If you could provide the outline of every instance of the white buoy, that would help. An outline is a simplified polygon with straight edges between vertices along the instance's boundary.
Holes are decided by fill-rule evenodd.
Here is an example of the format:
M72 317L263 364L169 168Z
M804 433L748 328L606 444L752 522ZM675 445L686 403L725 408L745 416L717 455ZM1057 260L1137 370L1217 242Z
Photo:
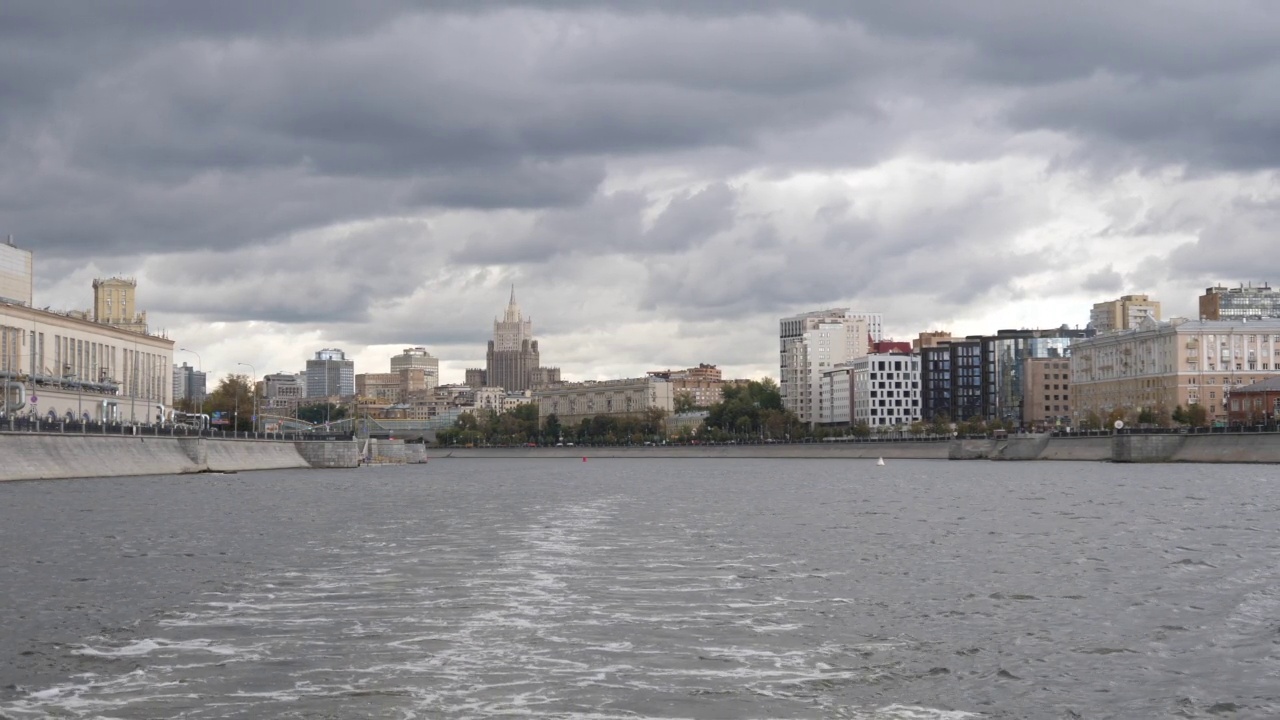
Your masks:
M884 460L881 456L881 458L878 458L877 463L878 466L884 466L885 464Z

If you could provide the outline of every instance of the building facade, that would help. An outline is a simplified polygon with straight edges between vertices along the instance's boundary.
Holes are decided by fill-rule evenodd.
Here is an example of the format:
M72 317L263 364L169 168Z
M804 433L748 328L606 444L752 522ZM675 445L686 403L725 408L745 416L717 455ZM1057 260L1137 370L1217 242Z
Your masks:
M903 429L907 426L922 419L921 383L921 361L919 356L906 353L880 353L854 359L850 364L852 371L851 401L853 422L869 425L873 430Z
M1068 357L1031 357L1026 359L1026 367L1023 376L1023 402L1022 427L1040 429L1070 425L1072 417L1070 399L1070 365Z
M1072 413L1077 423L1084 418L1107 418L1113 411L1132 416L1144 410L1168 417L1177 407L1202 406L1209 421L1227 421L1225 402L1232 390L1280 376L1280 319L1193 321L1176 318L1168 322L1145 324L1139 328L1080 340L1072 345L1070 358Z
M1135 328L1146 319L1157 321L1161 320L1160 303L1152 300L1146 295L1125 295L1116 300L1094 304L1091 311L1089 326L1099 333Z
M1227 402L1227 422L1233 425L1267 423L1275 423L1280 421L1280 377L1278 377L1230 390Z
M487 346L484 386L499 387L508 390L526 390L532 386L532 376L534 369L540 366L540 357L538 343L533 337L531 318L524 318L518 305L512 288L509 303L502 319L494 321L493 338Z
M1218 286L1207 288L1204 294L1199 297L1199 312L1201 320L1234 320L1250 318L1280 318L1280 291L1275 290L1265 283L1256 287L1251 285L1232 288Z
M466 368L465 373L464 384L473 389L478 389L487 385L486 371L482 368Z
M306 387L303 375L284 372L276 372L263 377L263 411L275 415L296 417L297 409L305 394Z
M187 407L189 412L196 412L202 407L207 397L207 374L191 366L184 362L181 366L175 365L173 369L173 381L172 398L175 405L183 405Z
M677 398L685 395L694 407L705 408L722 401L724 384L721 370L716 366L700 362L698 366L680 370L649 371L646 375L666 380L672 384L672 388Z
M579 383L566 383L534 390L533 397L538 406L540 425L545 423L548 416L555 414L562 426L569 426L598 415L640 417L651 410L659 410L669 416L674 410L674 395L671 383L660 378L645 377L641 378L604 381L591 381Z
M433 388L439 385L439 359L432 355L423 347L406 348L398 355L392 356L390 360L390 369L392 373L398 373L403 370L412 369L421 369L425 389Z
M982 381L983 405L981 415L985 420L1020 426L1023 416L1024 373L1027 358L1067 358L1073 341L1094 335L1092 330L1071 329L1064 327L1040 330L1035 329L1001 330L994 336L983 336L981 340L983 371Z
M327 348L316 352L315 357L306 363L306 387L305 398L310 399L318 399L332 397L348 397L356 395L355 384L354 361L347 359L341 349Z
M33 256L31 251L14 246L12 235L9 235L6 243L0 244L0 302L31 307L33 302Z
M92 315L94 322L108 325L132 332L146 333L148 328L146 313L136 311L136 279L115 277L105 279L94 279L93 284L94 305Z
M54 312L32 308L33 267L31 252L14 247L11 242L0 246L0 294L7 298L0 301L0 412L6 416L21 415L49 420L77 420L148 424L167 421L172 407L174 342L165 337L95 322L85 312Z
M984 418L982 336L971 336L964 338L954 338L921 348L921 390L922 418L929 421L940 420L957 422Z
M821 385L823 373L853 359L867 354L871 343L880 341L881 317L879 313L852 312L845 307L805 313L780 320L780 392L784 408L795 414L800 421L813 425L823 418Z

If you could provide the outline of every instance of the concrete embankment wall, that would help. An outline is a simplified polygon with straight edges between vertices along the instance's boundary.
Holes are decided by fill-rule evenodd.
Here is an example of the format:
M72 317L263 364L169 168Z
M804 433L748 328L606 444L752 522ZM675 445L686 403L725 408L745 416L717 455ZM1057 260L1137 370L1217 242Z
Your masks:
M0 434L0 481L194 473L210 471L223 472L295 468L332 468L357 467L359 458L355 441L329 441L231 440L188 437L163 437L19 432Z
M1108 436L1096 437L1050 437L1038 457L1033 459L1048 460L1073 461L1108 461L1112 459L1112 438Z
M1121 435L1115 437L1114 459L1118 462L1181 462L1204 463L1280 463L1280 434L1270 433L1227 433L1223 434L1157 435Z
M206 469L203 465L194 461L176 438L159 438L21 433L17 434L0 434L0 480L9 480L191 473Z

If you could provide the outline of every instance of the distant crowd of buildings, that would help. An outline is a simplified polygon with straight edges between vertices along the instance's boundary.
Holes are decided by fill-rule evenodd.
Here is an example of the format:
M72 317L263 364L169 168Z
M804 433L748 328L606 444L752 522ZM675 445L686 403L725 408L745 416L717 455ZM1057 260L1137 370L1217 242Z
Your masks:
M838 309L815 311L780 320L780 377L784 406L810 425L866 424L875 429L900 428L913 422L938 420L999 422L1018 429L1078 426L1108 420L1163 422L1194 407L1202 408L1206 422L1250 422L1280 418L1280 293L1265 284L1259 286L1209 287L1199 299L1200 320L1161 319L1160 303L1144 295L1130 295L1093 305L1087 328L1007 329L988 335L951 336L945 332L923 332L908 346L886 347L880 337L881 315Z
M1010 329L956 338L944 331L921 332L911 343L883 339L883 315L840 308L807 312L779 320L779 384L784 406L809 426L867 425L876 430L900 429L920 421L977 419L1028 428L1079 425L1108 417L1169 416L1177 409L1202 408L1207 421L1250 421L1280 415L1280 292L1267 286L1209 287L1199 299L1200 319L1161 319L1160 303L1140 294L1093 305L1086 328ZM627 415L704 408L718 402L728 381L715 365L651 371L639 378L563 383L560 368L543 365L531 319L523 316L513 289L504 315L495 321L484 368L467 369L462 384L441 384L438 359L419 345L390 357L387 372L356 373L355 363L339 348L320 349L300 371L258 375L249 363L264 425L296 416L300 405L343 403L360 416L417 420L446 426L466 411L503 411L536 402L541 420L554 413L563 425L600 415ZM61 312L33 307L33 254L12 244L0 242L0 380L4 389L0 413L127 422L156 422L177 406L199 407L207 396L207 377L194 350L197 366L174 364L175 341L148 328L146 313L136 310L136 280L116 277L94 280L92 310Z

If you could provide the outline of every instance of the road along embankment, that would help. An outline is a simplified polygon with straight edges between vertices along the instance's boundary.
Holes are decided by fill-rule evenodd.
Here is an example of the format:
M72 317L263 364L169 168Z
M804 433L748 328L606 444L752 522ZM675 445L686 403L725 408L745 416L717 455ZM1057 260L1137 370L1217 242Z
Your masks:
M23 432L0 434L0 481L17 480L222 472L298 468L345 468L358 466L360 457L356 441L297 441L250 439L214 439L198 437L158 437Z

